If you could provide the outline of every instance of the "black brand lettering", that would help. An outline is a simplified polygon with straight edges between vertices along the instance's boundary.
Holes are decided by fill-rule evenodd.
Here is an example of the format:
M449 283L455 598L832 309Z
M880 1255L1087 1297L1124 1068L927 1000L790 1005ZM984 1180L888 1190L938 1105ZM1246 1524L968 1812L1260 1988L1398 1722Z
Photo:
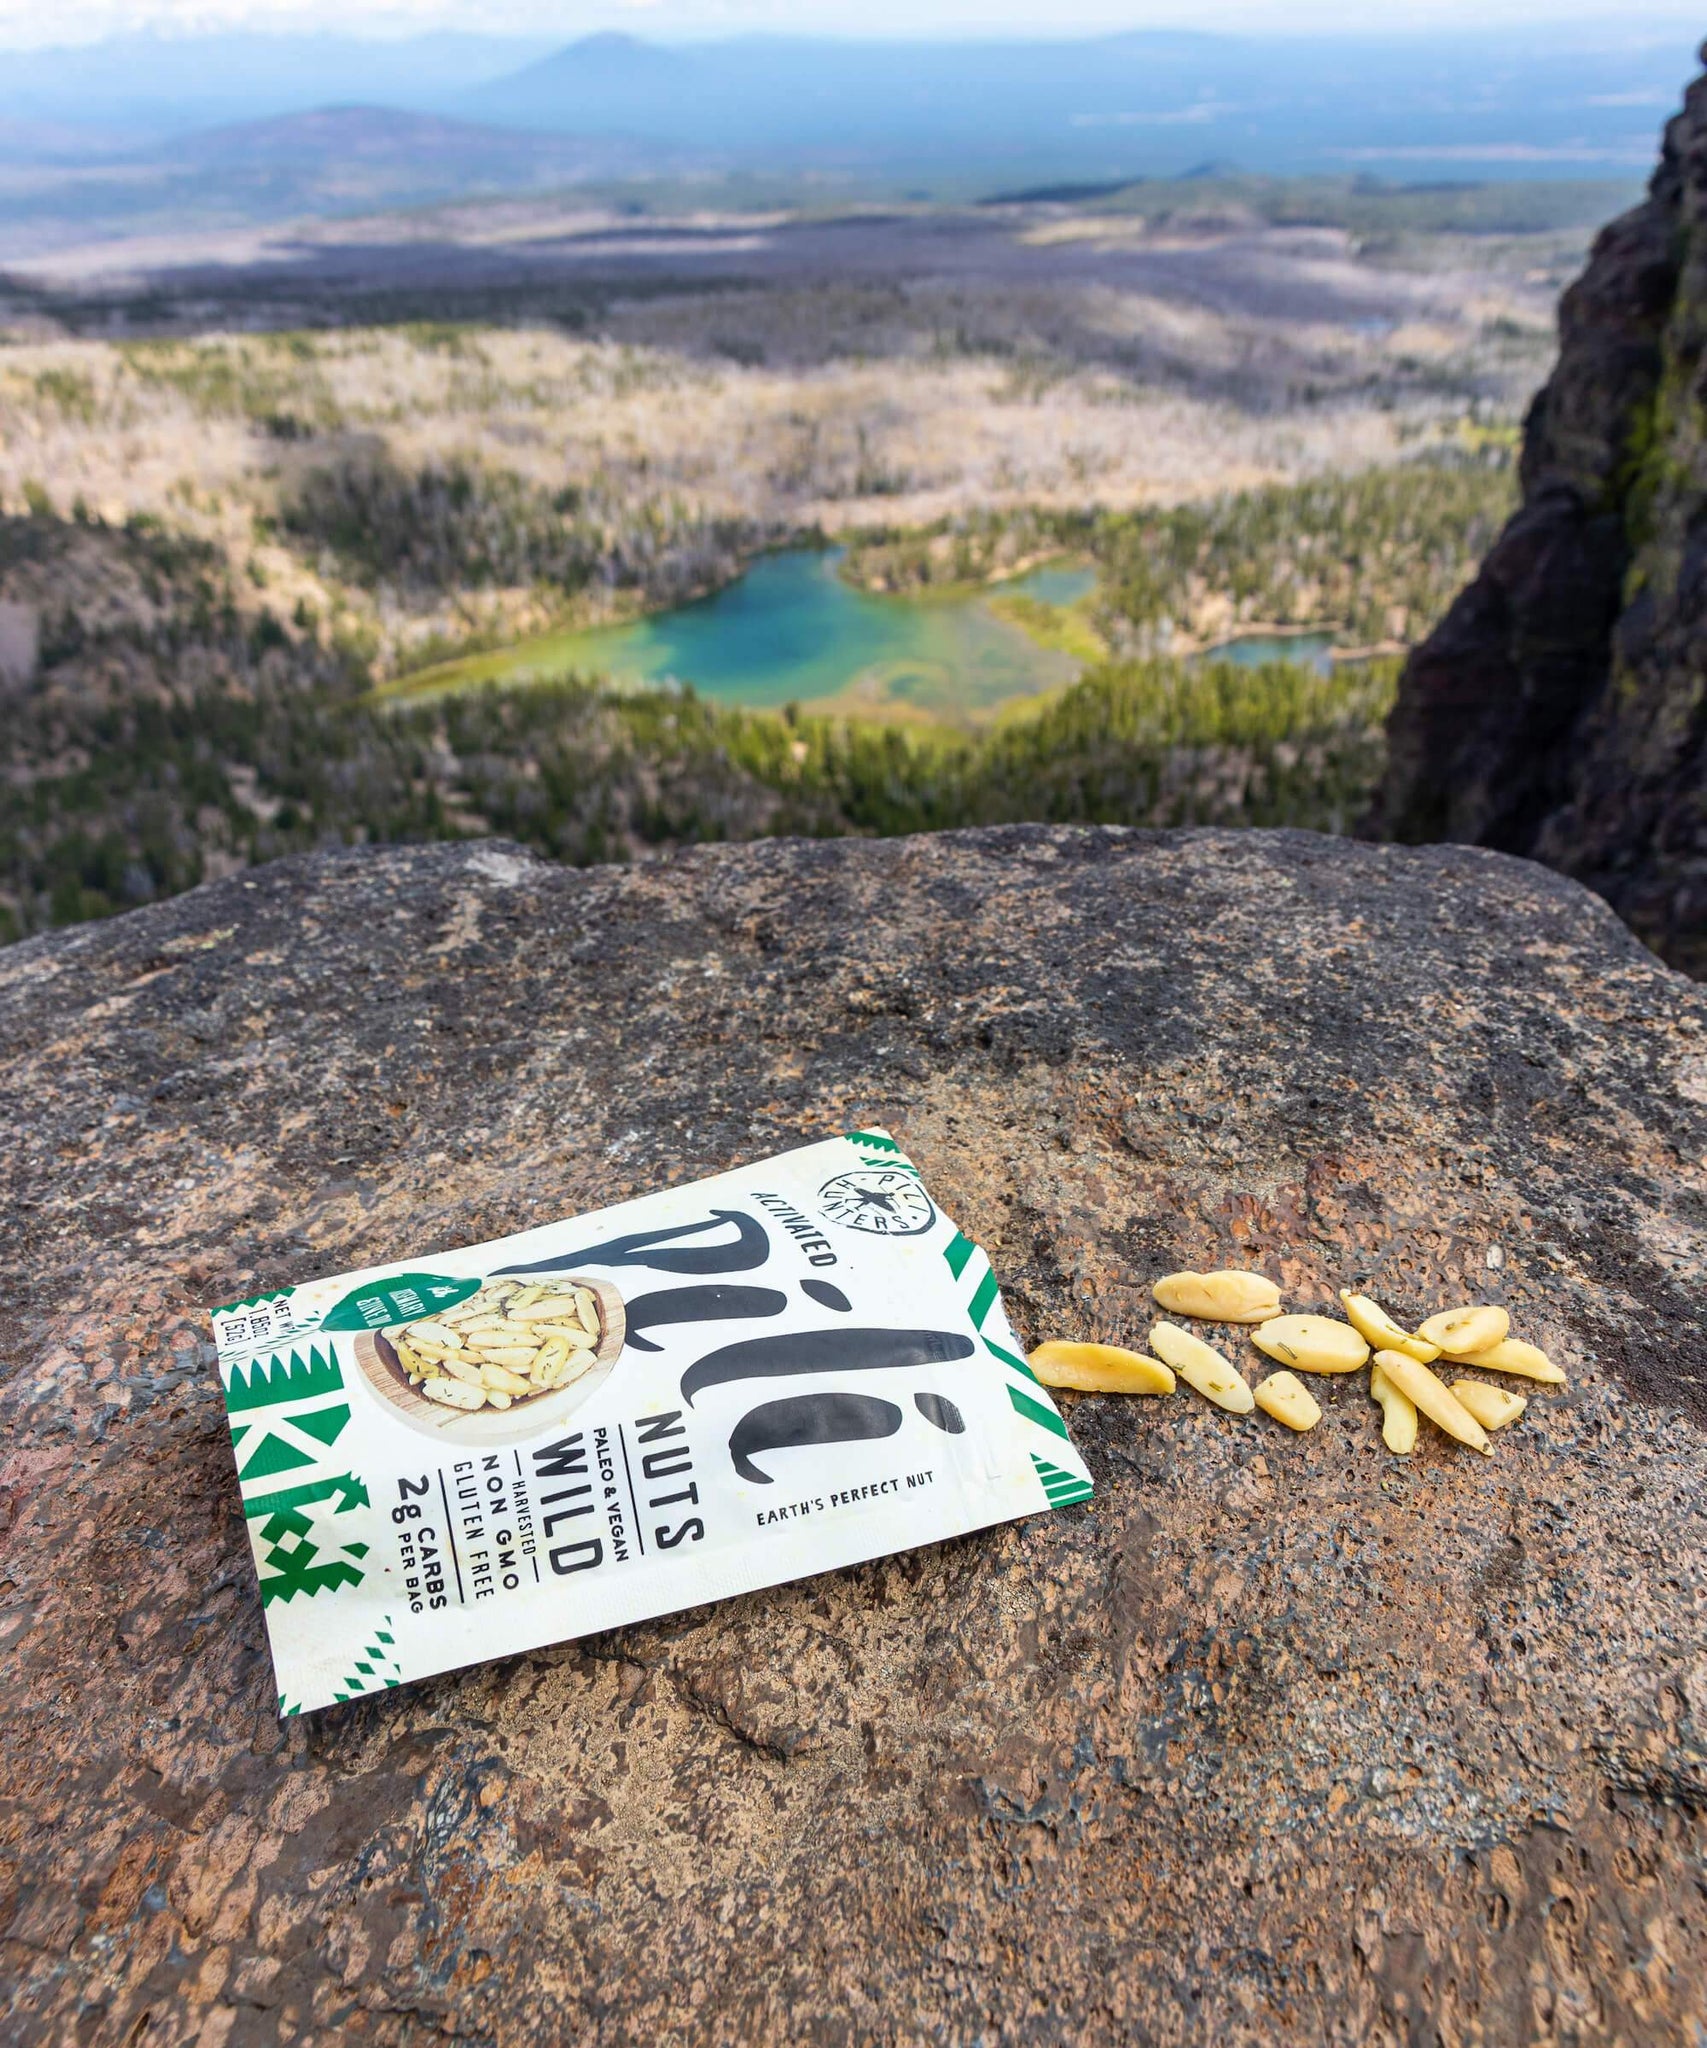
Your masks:
M541 1480L585 1476L587 1472L587 1450L583 1433L578 1433L535 1451L533 1457L537 1475Z

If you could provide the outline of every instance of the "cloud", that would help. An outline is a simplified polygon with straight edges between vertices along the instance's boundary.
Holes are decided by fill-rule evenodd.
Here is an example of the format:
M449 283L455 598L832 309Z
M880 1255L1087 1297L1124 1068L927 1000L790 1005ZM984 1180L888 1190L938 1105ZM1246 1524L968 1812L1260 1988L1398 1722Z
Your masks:
M1070 118L1070 125L1077 128L1200 125L1238 111L1231 103L1203 99L1187 107L1169 110L1074 114Z

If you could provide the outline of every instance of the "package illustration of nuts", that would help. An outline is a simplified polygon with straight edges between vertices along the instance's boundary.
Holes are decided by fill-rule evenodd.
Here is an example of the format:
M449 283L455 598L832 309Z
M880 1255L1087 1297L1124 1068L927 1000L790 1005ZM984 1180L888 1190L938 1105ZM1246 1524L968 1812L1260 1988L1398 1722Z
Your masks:
M506 1439L513 1431L495 1420L523 1404L542 1403L529 1420L568 1413L599 1386L622 1351L627 1322L621 1294L610 1284L583 1275L538 1283L500 1278L487 1280L465 1301L429 1315L356 1336L356 1359L364 1373L412 1421L452 1440L471 1442Z
M270 1290L212 1313L238 1482L284 1716L313 1710L438 1673L634 1622L1088 1500L1092 1482L1046 1387L1021 1354L986 1255L936 1206L917 1168L886 1132L863 1131L479 1246ZM1165 1384L1165 1368L1140 1359L1139 1376Z

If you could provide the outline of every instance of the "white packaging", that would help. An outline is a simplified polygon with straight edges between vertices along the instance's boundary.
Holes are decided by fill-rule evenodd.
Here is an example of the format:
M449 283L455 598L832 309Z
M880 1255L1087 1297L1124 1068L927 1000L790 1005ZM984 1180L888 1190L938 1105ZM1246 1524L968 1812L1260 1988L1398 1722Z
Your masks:
M895 1552L1089 1497L1092 1485L1049 1396L1027 1370L985 1257L934 1205L912 1163L883 1132L866 1131L485 1245L326 1279L215 1309L212 1323L284 1716L408 1681Z

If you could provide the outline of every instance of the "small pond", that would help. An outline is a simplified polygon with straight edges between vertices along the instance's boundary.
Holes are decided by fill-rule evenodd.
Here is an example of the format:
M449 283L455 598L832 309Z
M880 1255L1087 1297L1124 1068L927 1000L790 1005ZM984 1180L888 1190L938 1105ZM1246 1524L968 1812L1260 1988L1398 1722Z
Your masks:
M908 707L935 714L983 710L1012 697L1034 694L1074 680L1082 665L1072 654L1043 645L998 612L990 600L1019 595L1055 607L1070 605L1095 587L1095 570L1065 563L1048 564L984 592L912 597L870 595L849 585L836 573L837 553L797 549L760 557L740 579L696 603L613 627L549 634L424 672L409 686L423 691L570 673L604 676L623 684L690 683L703 697L756 708L838 701L838 709Z
M1240 635L1207 648L1194 658L1198 662L1223 661L1253 667L1272 662L1286 662L1315 669L1318 674L1328 674L1332 666L1333 634L1318 632Z

